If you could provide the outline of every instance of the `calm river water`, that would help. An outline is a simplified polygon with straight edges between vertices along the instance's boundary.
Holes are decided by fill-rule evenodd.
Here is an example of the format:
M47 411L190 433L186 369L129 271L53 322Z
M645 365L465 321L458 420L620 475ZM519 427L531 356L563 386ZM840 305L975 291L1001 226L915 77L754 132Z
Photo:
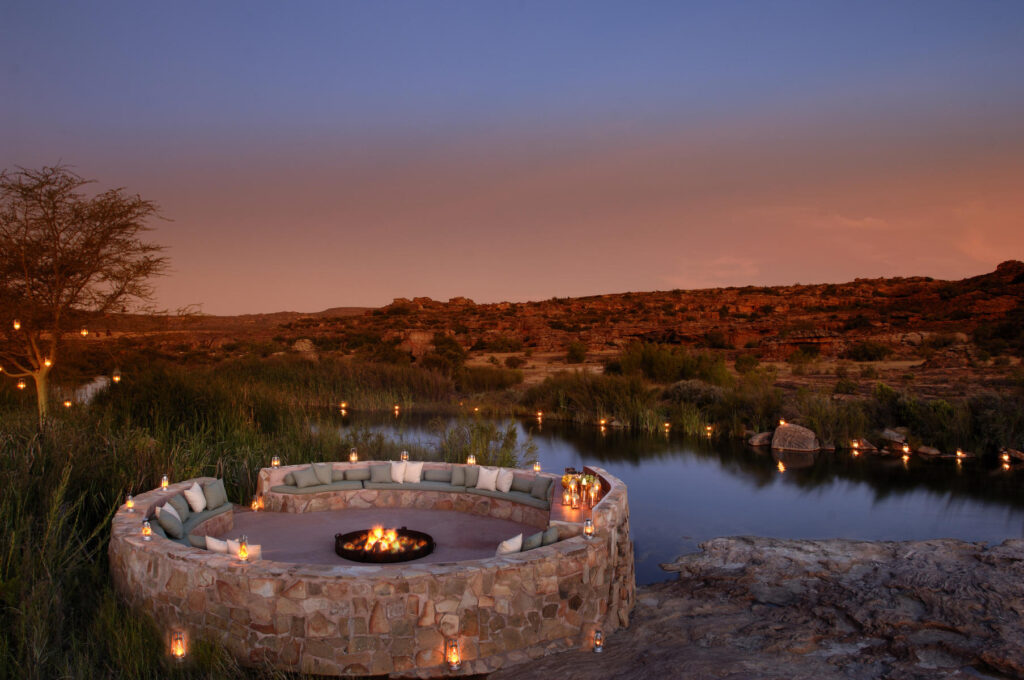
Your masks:
M754 450L737 441L694 439L673 435L645 435L611 430L607 432L560 423L514 420L523 439L530 435L538 448L538 456L545 471L560 472L566 467L601 466L627 483L639 583L650 583L671 577L658 564L697 550L697 543L718 536L749 535L789 538L841 538L879 540L946 538L993 542L1024 536L1024 494L1020 492L1024 471L1008 472L976 461L959 467L954 464L913 460L906 466L898 459L862 455L854 459L847 453L823 453L807 459L805 468L790 460L782 474L770 452ZM340 427L363 427L384 433L395 439L428 446L436 439L426 417L404 414L400 417L348 416Z

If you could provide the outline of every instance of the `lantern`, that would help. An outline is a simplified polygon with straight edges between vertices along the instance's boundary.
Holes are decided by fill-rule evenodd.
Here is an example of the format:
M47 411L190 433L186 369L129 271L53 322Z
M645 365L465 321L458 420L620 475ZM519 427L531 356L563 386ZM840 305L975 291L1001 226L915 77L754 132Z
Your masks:
M119 383L121 380L121 373L119 369L115 369L111 377L112 381L115 383Z
M409 460L409 456L408 451L404 450L403 450L400 455L400 460L404 462Z
M580 505L580 497L578 493L573 492L571 496L571 506L572 510L578 510Z
M778 424L781 427L786 425L786 421L784 419L780 419Z
M594 644L593 651L596 653L602 653L604 649L604 638L602 630L595 630L594 635Z
M591 518L587 518L584 522L583 533L584 538L589 540L594 538L594 531L595 529L593 521Z
M247 542L247 538L244 534L239 541L238 557L240 561L244 562L248 560L249 553L248 548Z
M705 426L705 430L708 437L712 436L713 426L709 424Z
M186 654L186 648L185 637L183 632L178 631L171 634L171 638L170 649L172 657L179 662L183 661Z
M167 476L166 474L162 476L161 483L161 489L167 489L169 485L169 481L168 474Z
M962 449L958 448L956 451L956 458L959 460L964 458L965 456L964 451L963 453Z
M542 468L541 469L541 465L539 461L538 461L533 464L533 471L536 473L540 473Z
M663 424L663 429L667 432L669 431L671 427L671 423L667 421Z
M590 486L590 504L592 508L596 504L599 488L597 484Z
M475 454L470 454L467 456L466 463L469 465L476 465L476 462L477 463Z
M536 418L539 420L543 418L543 412L539 410L536 413Z
M83 337L87 337L89 333L88 329L84 327L80 330L80 335Z
M1005 463L1009 463L1010 461L1010 454L1003 452L1000 457L1003 462Z
M461 652L460 652L458 640L454 638L447 638L445 641L445 660L448 665L449 669L454 671L461 669Z
M134 508L135 504L132 496L129 492L126 497L125 506L126 511L130 513L134 513Z
M564 489L562 497L562 506L569 506L571 503L571 493L568 489Z
M473 410L475 414L478 414L479 412L479 407L474 407Z
M141 532L144 540L149 542L152 538L152 528L150 522L147 520L143 522Z
M909 444L905 442L902 446L902 450L905 455L910 453L910 449Z
M346 401L342 401L341 403L340 401L339 408L345 411L348 407L348 403Z
M16 385L17 389L22 390L26 389L27 385L25 381L23 380L19 380Z
M257 496L254 496L251 502L250 507L253 512L257 512L259 509L259 500Z
M50 358L46 358L43 362L44 366L48 368L52 366L52 361Z
M607 422L608 421L604 418L601 418L599 421L599 426L603 428L604 427L606 426Z
M63 406L66 408L70 408L72 405L72 401L69 399L67 399L63 401Z
M13 325L13 329L16 331L20 330L21 326L21 324L20 320L16 319L14 319L12 325Z
M358 462L358 453L356 448L351 448L349 456L349 462L352 463Z
M271 462L271 466L275 468L280 467L281 463L281 459L278 455L274 455L272 458Z

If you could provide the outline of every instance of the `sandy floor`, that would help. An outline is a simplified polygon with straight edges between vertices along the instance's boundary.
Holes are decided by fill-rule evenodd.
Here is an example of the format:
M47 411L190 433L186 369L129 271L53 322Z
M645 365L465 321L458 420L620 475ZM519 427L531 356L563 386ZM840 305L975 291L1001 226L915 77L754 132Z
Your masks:
M380 524L387 528L405 527L430 534L436 543L435 552L415 563L432 563L471 560L494 556L496 548L501 541L521 533L526 536L538 532L537 528L514 522L449 511L401 509L348 509L344 510L304 513L250 512L235 512L234 528L219 538L236 538L245 533L249 543L261 545L263 559L285 562L338 565L357 565L361 564L339 557L334 550L334 534L364 529ZM401 563L392 566L400 568Z

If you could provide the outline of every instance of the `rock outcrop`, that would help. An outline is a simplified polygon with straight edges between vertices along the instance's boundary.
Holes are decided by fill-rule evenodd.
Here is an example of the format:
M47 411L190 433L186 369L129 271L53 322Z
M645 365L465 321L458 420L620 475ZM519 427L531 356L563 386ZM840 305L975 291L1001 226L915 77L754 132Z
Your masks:
M787 423L779 426L775 431L771 441L771 447L775 450L812 452L820 450L821 446L814 431L798 425Z
M494 673L491 680L551 677L576 679L635 678L819 680L833 678L921 680L945 679L1024 678L1024 540L1011 540L994 547L951 540L912 542L805 541L739 537L715 539L702 545L703 553L682 557L664 568L679 573L679 580L641 588L631 627L610 637L604 655L581 652L557 655Z

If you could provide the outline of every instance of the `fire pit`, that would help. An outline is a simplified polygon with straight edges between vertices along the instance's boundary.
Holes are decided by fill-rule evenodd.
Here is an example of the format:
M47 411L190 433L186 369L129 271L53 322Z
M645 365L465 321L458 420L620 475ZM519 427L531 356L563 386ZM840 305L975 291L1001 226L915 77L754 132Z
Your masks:
M385 529L379 525L369 529L335 535L335 549L337 554L346 559L367 563L391 563L415 560L428 555L433 551L435 544L431 536L425 533L408 529L404 527L397 529Z

